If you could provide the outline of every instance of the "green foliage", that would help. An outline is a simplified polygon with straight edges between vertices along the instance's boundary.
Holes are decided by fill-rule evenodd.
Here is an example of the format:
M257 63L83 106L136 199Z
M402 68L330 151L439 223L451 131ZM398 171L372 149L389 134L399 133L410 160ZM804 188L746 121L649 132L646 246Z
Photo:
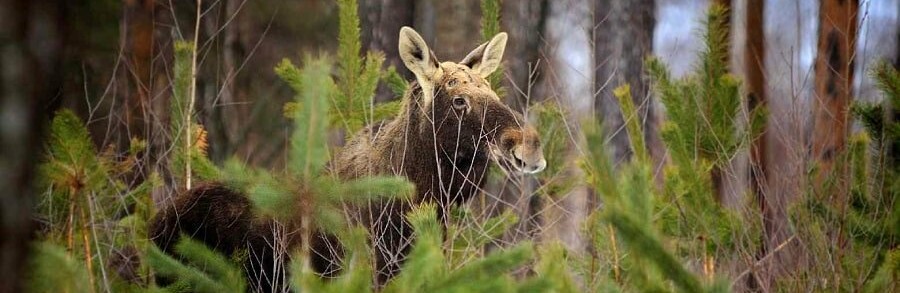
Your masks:
M382 72L382 66L385 58L382 52L368 52L363 59L360 55L360 37L359 20L356 0L338 0L339 22L338 51L337 56L338 64L338 72L334 82L337 86L337 90L330 95L333 105L331 115L331 126L343 127L348 135L354 134L367 124L392 117L399 112L399 103L392 103L375 106L373 100L378 83L386 74ZM396 78L390 76L390 70L387 74L389 84L396 83Z
M327 145L328 137L327 110L329 109L326 98L331 94L334 88L328 75L331 66L323 59L317 59L307 58L305 62L306 66L298 78L302 86L298 98L299 106L294 116L294 129L291 140L290 159L289 168L296 177L309 178L319 173L329 158ZM284 62L279 66L293 66L288 62Z
M297 93L296 101L285 109L293 119L294 127L288 159L290 163L288 174L281 176L262 171L250 170L236 163L228 164L223 172L230 177L221 179L235 186L243 187L259 213L286 222L297 222L296 215L300 215L299 224L310 223L318 228L338 236L347 249L342 273L336 280L324 281L308 265L310 251L307 246L297 250L291 264L292 284L295 290L318 292L357 292L371 290L373 270L365 231L349 224L343 214L343 207L348 204L365 204L372 201L391 199L404 200L413 194L413 186L404 177L368 177L344 182L324 173L325 166L330 159L328 145L329 119L325 114L340 115L326 99L338 91L329 75L331 64L326 57L313 58L307 57L303 68L299 69L285 59L275 70ZM310 238L311 229L300 230L305 240Z
M202 180L208 180L218 177L218 168L208 159L206 151L207 147L206 132L202 126L195 122L193 117L194 113L189 113L191 98L191 79L193 78L191 70L192 55L195 48L193 43L178 40L175 44L174 77L173 93L170 105L170 132L174 135L170 138L173 146L170 156L170 163L169 167L175 178L186 178L188 160L190 161L192 177ZM188 149L188 139L190 143L190 149Z
M38 200L38 215L48 220L48 233L40 236L31 270L34 275L41 276L43 282L54 283L54 287L35 287L37 291L64 291L87 292L95 289L141 291L145 289L128 284L112 271L120 269L107 266L114 258L132 258L143 259L148 256L146 252L152 245L147 237L147 222L153 215L155 205L150 196L151 191L162 184L162 179L155 173L144 175L144 181L132 186L125 183L138 167L137 163L148 144L140 139L133 139L126 155L122 156L111 149L101 152L96 150L82 121L72 111L64 110L56 114L52 123L46 161L41 167L42 183L48 186L47 193ZM190 56L194 47L189 43L180 42L175 45L176 56L171 114L173 150L170 154L170 169L176 177L183 177L186 163L190 157L194 176L201 179L210 179L218 176L218 170L206 157L205 131L199 125L191 121L189 112ZM147 281L153 280L151 270L146 262L121 268L134 272L129 278ZM58 264L65 264L65 268L48 276L46 268L57 268ZM192 131L192 144L188 151L185 139L187 131ZM67 252L61 256L57 245L65 245Z
M887 63L883 62L875 66L870 74L885 95L884 104L868 104L857 102L851 108L852 114L859 120L865 131L850 137L847 153L840 155L839 166L847 166L850 172L849 184L850 194L845 203L808 193L798 207L792 210L795 220L810 224L802 226L798 233L809 238L829 241L829 227L841 227L836 237L845 237L853 242L852 249L840 252L845 255L838 260L829 257L836 248L830 245L814 245L809 249L814 257L827 265L813 267L822 274L846 275L845 281L832 284L816 284L824 288L837 288L841 290L858 290L863 287L868 292L884 292L896 288L900 275L896 248L900 242L900 186L898 178L900 168L897 164L897 151L900 144L900 122L890 115L891 109L900 109L898 94L900 87L900 73ZM841 269L835 272L834 267Z
M360 204L380 199L387 194L395 194L398 199L409 199L413 194L414 188L405 177L394 176L392 177L367 177L347 182L341 184L336 181L331 183L337 188L329 189L325 194L337 201Z
M535 267L536 274L546 280L550 290L545 291L558 292L581 292L581 291L570 272L572 272L568 265L568 256L565 247L558 243L551 243L540 249L540 257Z
M419 289L433 284L434 278L422 278L423 275L432 276L446 276L448 268L444 265L446 260L441 248L442 238L441 228L435 214L433 205L424 205L409 213L408 220L416 233L417 237L415 244L412 248L407 261L403 266L403 271L414 271L418 273L401 273L389 283L385 289L386 292L414 292Z
M691 159L696 155L718 166L723 165L747 139L751 133L739 127L737 118L740 112L740 105L746 101L740 94L740 81L734 76L728 73L728 27L726 10L718 5L713 5L705 22L705 29L702 37L705 47L699 56L700 64L693 75L674 81L665 66L659 59L651 58L647 61L648 72L654 83L653 89L665 106L669 120L663 128L662 135L672 153L673 159L683 161ZM758 130L765 113L760 110L751 114L750 130Z
M342 274L335 279L324 280L309 267L307 254L296 255L292 264L292 284L295 291L306 292L332 292L336 293L349 292L371 292L373 281L372 277L373 271L367 243L367 235L364 229L356 227L349 229L347 233L342 234L341 240L347 249Z
M514 212L508 210L497 216L486 219L477 219L465 208L452 208L451 212L453 219L448 228L448 235L451 235L449 259L450 267L457 268L483 256L483 247L489 243L498 239L518 222L518 218Z
M703 291L699 280L692 274L685 269L679 261L662 247L659 240L649 233L647 227L642 227L641 220L632 218L625 213L611 209L608 214L607 219L616 229L619 235L621 235L624 242L629 248L632 254L640 260L651 264L658 270L666 273L667 277L683 292L699 292Z
M53 118L45 161L40 168L41 183L47 186L46 192L37 199L37 216L46 220L47 230L38 236L29 270L35 278L33 290L39 292L87 292L97 288L130 288L104 265L118 254L113 251L131 251L138 247L135 257L142 258L142 248L149 242L146 238L146 221L153 215L153 204L149 192L155 187L161 185L160 178L154 173L149 174L142 183L130 187L125 184L123 177L134 169L139 156L146 147L146 142L133 139L127 154L121 157L110 149L101 153L96 150L82 121L70 110L62 110ZM136 269L137 278L146 279L149 275L147 268L142 266ZM37 284L38 281L52 284Z
M87 281L89 273L84 263L74 258L67 254L65 248L46 242L34 244L29 266L29 273L27 287L29 292L91 292L91 283Z
M900 163L900 131L900 121L896 121L897 113L900 109L900 72L885 60L876 64L871 71L870 75L884 94L884 105L874 105L859 103L855 103L852 110L855 116L859 119L875 141L877 147L881 152L880 157L886 160L884 163L885 167L892 166L894 171L898 171L898 163ZM890 188L900 188L896 186ZM892 112L894 116L890 117Z
M870 73L870 75L875 81L877 86L885 95L886 100L892 108L897 109L900 105L900 74L894 66L886 61L882 61L875 64Z
M174 181L185 177L188 162L197 181L214 180L246 193L261 216L287 221L302 215L298 222L336 234L347 249L341 275L335 280L323 281L308 267L309 249L303 247L293 252L292 281L295 290L322 292L356 292L373 290L373 269L366 231L349 223L342 213L345 205L362 205L381 200L408 200L415 188L403 177L371 177L345 182L323 173L329 158L328 133L337 125L351 133L373 121L391 117L400 111L399 101L373 107L371 102L378 80L384 80L398 96L409 85L393 68L381 69L384 58L380 53L368 53L364 59L359 56L359 26L355 0L340 0L341 23L336 76L332 76L332 63L325 57L304 59L302 70L285 59L275 70L297 93L296 100L285 107L285 112L294 122L288 156L289 166L286 175L250 168L234 160L227 161L222 168L214 166L206 157L205 132L190 113L191 79L190 59L195 46L186 42L176 42L170 119L172 149L168 166ZM64 219L73 212L59 212L57 239L41 243L32 272L41 279L61 280L54 287L34 287L41 291L90 291L91 287L124 288L129 291L164 291L239 292L246 288L240 267L230 259L185 236L175 247L178 259L163 253L147 239L147 222L154 213L150 192L164 181L153 173L142 183L129 188L117 179L120 173L130 169L147 144L138 140L133 141L128 164L116 162L95 150L84 126L72 112L64 111L54 120L49 158L43 169L48 182L58 203L51 205L53 209L66 210L65 206L76 206L72 200L99 199L98 194L111 194L109 202L82 202L112 209L95 215L101 221L113 220L111 228L100 233L74 227L92 227L86 219L66 225ZM416 244L404 270L388 287L401 292L431 290L460 292L549 288L549 281L539 278L526 279L521 288L508 273L531 260L532 246L526 243L482 257L479 247L498 237L517 221L513 213L506 213L481 223L468 216L454 229L468 241L457 245L466 255L456 253L452 243L444 243L443 230L437 221L434 206L426 205L415 209L409 219L417 233ZM155 275L176 281L164 288L123 285L116 275L106 273L109 254L93 250L93 255L82 255L82 250L90 253L101 241L135 253L142 260L137 269L138 279L153 285ZM66 243L61 226L76 230L68 238L94 237L78 247L70 247L68 256L50 242ZM441 278L422 278L421 272L440 272ZM50 271L57 262L66 266L63 270ZM462 260L454 263L443 261L451 258Z
M575 186L579 184L580 178L576 178L568 171L575 167L573 160L567 156L570 140L559 138L568 136L569 126L566 122L566 114L561 106L551 99L534 105L530 109L530 113L536 117L535 125L540 135L545 158L547 165L546 169L537 175L542 184L539 191L542 195L554 198L558 198L564 195Z
M388 87L394 95L398 97L402 97L409 86L409 82L405 79L397 72L395 67L391 66L384 73L382 78L385 82Z
M115 188L119 186L109 186L107 178L113 167L112 163L109 159L99 157L86 129L80 119L71 110L60 110L51 123L46 161L40 166L41 178L43 184L50 188L49 195L38 201L38 210L40 214L48 217L53 234L57 237L61 237L70 211L81 213L81 209L90 204L88 197L104 194L111 187ZM92 198L101 202L100 207L112 207L114 198L103 196ZM110 214L113 210L101 210L102 214ZM85 219L79 217L76 221L80 222Z
M692 230L687 227L696 226L703 227L717 225L718 219L699 217L692 218L690 223L682 223L679 230L671 231L658 229L672 221L684 221L667 217L667 213L674 208L669 202L658 200L650 170L650 162L638 160L620 167L617 173L613 173L609 158L602 147L603 137L595 123L584 123L587 146L591 151L586 159L585 168L590 178L589 183L596 188L604 204L604 208L591 218L594 222L590 227L597 254L612 254L606 259L615 259L614 270L614 281L625 289L644 291L669 291L670 283L681 292L701 292L714 291L715 286L703 284L698 277L684 266L679 256L691 259L697 257L694 253L678 254L667 248L660 232L669 237L668 241L682 242L688 245L697 245L693 241L712 231L700 229ZM698 213L695 207L685 205L681 207L683 213ZM606 224L615 229L615 235L607 235ZM698 253L705 257L709 253L716 252L704 250ZM630 257L620 258L619 253L624 253ZM600 272L591 272L594 276ZM611 243L605 239L613 239Z
M887 252L887 253L882 264L872 278L866 285L863 292L889 292L896 289L900 281L900 250L895 248L891 251Z
M756 238L749 234L746 239L735 237L737 231L748 230L740 227L740 219L715 201L716 195L709 177L713 170L722 170L742 146L746 146L756 131L761 128L765 110L755 110L751 115L750 127L742 127L737 119L740 112L740 105L746 102L739 89L741 83L737 78L727 73L728 47L727 37L728 27L726 11L720 6L714 4L708 13L703 34L704 48L699 57L700 63L693 74L677 80L672 78L665 66L660 60L652 58L647 61L648 71L653 81L653 89L665 106L669 120L663 123L661 135L668 149L673 165L666 170L664 199L675 204L670 208L662 209L661 217L668 219L663 230L686 241L690 239L704 239L704 243L682 246L698 256L714 252L721 253L734 250L743 241Z
M97 158L96 151L87 131L80 119L71 110L61 110L53 119L50 130L51 135L48 152L49 161L43 165L42 171L49 183L64 186L81 189L81 188L96 189L102 185L106 174L105 170L107 166Z
M664 122L661 134L668 148L672 163L665 171L665 187L657 188L651 173L651 162L645 149L643 135L637 110L631 100L630 88L626 85L614 90L626 119L625 129L635 150L635 160L613 169L597 124L593 122L582 123L588 150L582 166L590 183L602 200L604 208L590 217L589 226L596 260L605 260L611 264L590 266L587 272L592 279L602 278L591 283L602 285L602 279L610 278L620 289L642 291L710 292L727 290L727 286L707 278L702 278L686 266L687 262L702 263L705 268L733 256L735 251L752 247L753 230L740 226L741 219L717 203L709 174L713 168L721 168L750 139L751 131L744 131L737 119L741 104L745 102L739 91L740 81L727 73L727 24L724 12L719 6L709 11L703 36L705 48L700 54L700 62L694 73L685 78L673 79L661 60L650 58L646 65L653 82L653 89L665 106L669 120Z
M640 117L634 114L638 113L631 98L632 97L630 85L626 84L623 84L613 92L619 103L622 113L633 113L632 115L625 118L627 131L633 152L634 152L637 159L642 162L649 162L649 156L645 147L643 132L641 129Z
M179 41L174 44L174 50L175 54L173 68L173 93L170 105L170 124L172 129L179 133L185 128L186 117L193 114L188 112L190 100L190 84L192 76L191 69L191 58L194 48L194 44L186 41Z
M441 247L443 237L440 225L437 220L436 207L431 204L424 204L416 207L408 214L408 219L417 235L417 239L407 260L404 264L400 274L390 281L385 288L384 292L510 292L532 284L534 280L526 280L517 284L512 278L507 275L510 271L520 266L532 258L532 247L530 243L523 243L509 249L498 251L454 269L447 267L446 256Z
M875 138L881 138L885 130L884 119L885 113L883 105L856 103L851 106L851 111L854 116L859 119L863 127Z
M154 246L150 246L147 256L147 260L160 276L171 278L177 280L170 288L188 288L192 291L201 292L245 292L246 284L240 269L228 259L207 247L203 244L187 237L180 237L180 241L175 247L175 252L190 264L185 264L169 256Z

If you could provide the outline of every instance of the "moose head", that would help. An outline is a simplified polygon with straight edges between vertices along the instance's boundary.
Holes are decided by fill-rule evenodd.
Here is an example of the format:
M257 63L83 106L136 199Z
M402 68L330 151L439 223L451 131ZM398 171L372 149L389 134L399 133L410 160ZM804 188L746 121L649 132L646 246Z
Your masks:
M421 94L412 96L416 100L408 104L425 117L417 122L422 135L433 135L439 154L459 162L476 159L487 155L506 172L532 174L542 171L546 165L537 131L527 124L523 116L503 103L486 79L499 67L507 40L507 33L499 33L488 42L477 47L460 62L439 62L420 35L410 27L403 27L400 32L399 43L399 55L408 69L415 75Z

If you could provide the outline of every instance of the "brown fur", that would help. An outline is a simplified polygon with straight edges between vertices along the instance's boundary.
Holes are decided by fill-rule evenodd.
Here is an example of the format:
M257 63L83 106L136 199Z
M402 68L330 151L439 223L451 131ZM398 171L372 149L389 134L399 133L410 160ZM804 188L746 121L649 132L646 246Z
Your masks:
M174 203L160 211L150 223L150 239L165 252L172 254L175 245L182 234L189 236L226 255L231 255L239 250L247 249L248 256L244 265L248 280L253 280L253 284L266 287L262 291L271 291L266 285L271 284L274 277L272 270L264 270L271 267L274 259L273 251L268 241L273 239L272 229L274 222L270 219L259 218L253 214L250 201L244 195L218 183L207 183L196 187L176 197ZM270 279L266 282L256 282L264 279Z
M331 171L343 180L375 175L402 175L415 185L416 193L410 202L388 201L375 203L351 212L358 222L369 228L372 237L379 283L383 283L398 271L412 240L412 231L405 219L405 214L415 203L432 202L441 206L439 214L442 219L447 208L464 202L482 190L489 162L494 160L506 171L538 172L545 164L536 130L526 124L523 116L504 105L485 79L499 65L507 35L501 34L477 48L459 64L451 62L439 63L418 34L405 27L401 32L400 54L406 64L417 76L403 98L403 108L396 119L371 125L355 135L334 158ZM156 217L151 230L155 242L166 250L177 231L185 232L226 253L244 247L266 250L271 221L254 217L250 212L249 202L244 196L220 186L211 185L194 189L176 200L174 207ZM313 237L313 267L325 275L333 275L339 262L341 247L333 238L318 234ZM259 254L272 255L270 250Z

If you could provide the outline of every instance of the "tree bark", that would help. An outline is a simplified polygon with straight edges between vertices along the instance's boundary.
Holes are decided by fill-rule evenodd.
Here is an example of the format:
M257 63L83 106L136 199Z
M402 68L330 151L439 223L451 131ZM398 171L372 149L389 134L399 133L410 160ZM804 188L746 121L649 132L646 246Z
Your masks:
M399 33L401 27L413 25L416 2L411 0L361 0L359 4L359 14L361 18L361 39L364 51L382 51L385 55L384 67L393 66L401 76L410 81L413 76L400 59L398 51ZM392 100L397 98L383 82L378 87L375 98L377 102Z
M480 33L481 29L481 13L479 0L457 0L453 1L441 0L422 0L416 2L414 20L415 27L434 51L439 61L448 61L459 62L472 50L482 43Z
M643 0L628 2L609 0L596 0L594 4L594 56L597 66L594 84L600 94L595 101L594 107L603 124L609 140L613 162L617 165L631 158L632 152L628 136L624 127L625 122L613 90L621 85L630 84L632 91L632 99L638 110L639 116L632 119L641 119L646 145L654 165L654 173L658 183L662 182L661 169L665 149L658 132L658 115L647 83L643 77L644 71L644 59L652 53L653 34L655 27L655 2L651 0Z
M148 126L150 119L150 99L153 86L153 59L156 52L155 47L155 20L156 0L130 0L123 2L123 17L125 33L125 47L123 51L126 57L127 71L125 78L128 82L128 90L125 98L121 100L123 109L119 110L124 116L121 123L116 123L111 126L115 129L113 140L118 150L123 151L127 150L132 137L148 138L151 131Z
M4 122L0 129L0 175L0 190L4 191L0 198L0 292L22 292L24 288L26 262L32 235L31 213L33 208L31 199L35 197L33 187L35 166L40 156L44 126L53 109L45 109L60 91L62 77L60 69L65 42L64 25L65 5L51 1L29 1L1 0L0 5L0 67L4 68L0 81L0 118Z
M503 79L506 90L506 101L512 108L524 113L530 101L540 101L543 98L532 94L533 87L540 77L538 73L541 66L547 66L547 64L540 64L539 60L540 56L539 52L541 45L541 32L545 21L548 4L546 0L530 1L512 1L508 0L502 2L501 21L501 26L509 35L508 45L505 52L506 75Z
M815 81L807 149L809 156L807 169L816 170L811 178L812 196L835 206L839 214L843 215L849 199L849 179L848 164L840 162L846 153L849 130L849 110L852 99L852 89L855 49L858 26L857 22L858 0L825 0L820 2L817 53L814 65ZM834 263L841 263L843 249L847 245L844 229L836 227L828 232L827 240L832 244Z
M826 0L821 2L819 14L819 31L817 51L815 62L815 93L812 108L812 119L808 149L810 156L809 162L819 170L814 176L812 184L815 194L831 200L843 207L848 193L846 166L836 166L835 162L845 151L848 132L848 113L852 98L853 62L857 32L857 22L858 0ZM828 188L827 184L830 179L835 179L834 186Z
M249 78L247 74L241 74L242 65L247 57L247 49L243 39L244 31L243 22L247 17L241 14L244 0L226 0L223 5L216 5L208 8L220 13L208 13L203 20L205 33L200 39L221 36L215 40L220 64L213 66L207 66L207 77L200 80L205 84L204 102L206 115L205 123L210 141L209 157L213 162L222 162L233 155L242 139L246 125L234 122L249 116L251 105L248 100ZM221 30L221 35L215 34Z
M747 107L749 111L759 111L767 108L767 98L765 72L765 53L764 0L747 0L746 7L746 41L744 51L744 65L748 96L748 103ZM774 235L776 229L773 203L767 199L767 182L766 145L768 132L764 130L758 137L754 137L750 149L750 188L756 198L762 215L763 227L763 244L757 254L757 259L762 258L775 247L769 247L770 235ZM759 290L761 285L757 276L751 276L747 279L749 288Z

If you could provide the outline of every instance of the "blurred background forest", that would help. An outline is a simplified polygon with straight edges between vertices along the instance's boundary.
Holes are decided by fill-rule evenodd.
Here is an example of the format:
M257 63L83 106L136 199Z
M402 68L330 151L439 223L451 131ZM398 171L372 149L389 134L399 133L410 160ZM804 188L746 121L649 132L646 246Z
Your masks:
M749 113L761 106L768 113L761 134L738 144L738 151L710 171L715 203L739 213L758 214L761 237L738 256L710 269L734 278L731 288L769 291L781 276L818 259L806 253L815 241L835 241L829 245L843 246L845 240L812 239L797 231L798 220L789 211L792 204L826 186L839 197L849 193L850 183L831 185L813 170L847 170L834 160L848 149L853 135L864 130L849 114L852 101L881 103L886 96L869 73L881 61L896 69L900 60L900 0L705 1L701 0L501 0L499 29L509 34L501 81L507 104L527 115L534 122L555 124L560 129L548 144L558 144L557 180L579 179L585 140L581 129L602 126L603 147L616 167L637 155L625 130L627 120L614 90L627 83L637 111L655 184L662 187L671 157L660 134L668 113L648 75L647 57L656 56L675 80L701 69L707 11L714 2L727 7L727 70L742 80L738 129L749 128ZM250 166L277 171L286 167L293 122L285 116L284 104L293 101L294 92L273 70L284 57L303 65L303 56L337 52L338 3L326 0L143 0L33 1L1 0L0 7L0 66L2 73L0 112L0 190L7 191L0 198L0 293L20 289L27 247L37 226L33 224L31 195L45 192L33 186L53 116L59 109L71 109L86 125L95 148L126 161L136 138L147 144L119 176L128 188L136 188L165 166L167 153L171 152L170 111L174 83L175 42L197 40L195 118L206 129L207 156L218 167L233 157ZM419 31L440 60L458 61L482 41L483 8L481 0L358 0L362 52L385 52L384 67L393 66L406 81L415 79L397 56L398 31L404 25ZM569 251L591 253L597 244L582 232L593 211L604 205L595 188L575 182L559 188L560 194L533 196L548 180L521 177L492 180L485 196L471 208L486 217L512 211L520 219L495 245L528 239L538 242L560 241ZM174 176L162 176L161 183L150 192L153 202L161 205L180 184ZM384 103L399 97L382 81L373 99ZM563 109L554 119L529 113L548 104ZM748 275L751 270L757 281L736 281ZM896 249L897 240L890 240L886 250ZM338 134L333 145L343 143Z

